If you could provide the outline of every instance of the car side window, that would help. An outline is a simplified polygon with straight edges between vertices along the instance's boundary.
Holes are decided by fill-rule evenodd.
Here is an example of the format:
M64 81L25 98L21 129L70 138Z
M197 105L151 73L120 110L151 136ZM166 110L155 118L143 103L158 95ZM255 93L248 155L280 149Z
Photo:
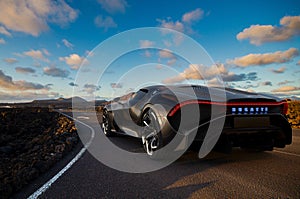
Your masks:
M132 95L132 97L129 101L130 106L133 106L134 105L144 97L148 92L148 90L144 89L140 89L140 90L136 92L136 93Z

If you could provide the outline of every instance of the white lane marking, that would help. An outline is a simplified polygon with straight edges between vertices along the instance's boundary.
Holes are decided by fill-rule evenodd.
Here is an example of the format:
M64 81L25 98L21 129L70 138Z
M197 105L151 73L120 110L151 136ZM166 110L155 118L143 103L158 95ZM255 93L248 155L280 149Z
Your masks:
M89 117L85 116L78 116L77 119L89 119Z
M90 145L94 137L95 133L93 128L84 123L69 116L65 114L60 112L60 114L61 114L76 121L89 128L93 131L92 132L91 138L86 144L74 158L60 171L53 177L31 195L27 198L30 199L35 199L37 198L43 193L60 177L77 161L78 161Z
M298 154L291 153L282 151L274 150L274 152L275 152L288 155L300 157L300 155Z

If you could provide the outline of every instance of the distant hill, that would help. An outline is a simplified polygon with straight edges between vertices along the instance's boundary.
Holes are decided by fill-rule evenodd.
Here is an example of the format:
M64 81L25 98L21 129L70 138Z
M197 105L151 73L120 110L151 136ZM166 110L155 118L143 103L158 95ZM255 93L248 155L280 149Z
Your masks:
M72 108L72 103L74 102L79 105L80 105L80 108L90 108L95 106L99 106L103 105L106 101L104 100L100 100L90 101L90 102L80 97L76 96L75 97L67 98L49 99L33 100L32 102L20 103L0 103L0 107L4 107L2 108L9 107L20 107L18 108L27 107L38 107L57 108Z

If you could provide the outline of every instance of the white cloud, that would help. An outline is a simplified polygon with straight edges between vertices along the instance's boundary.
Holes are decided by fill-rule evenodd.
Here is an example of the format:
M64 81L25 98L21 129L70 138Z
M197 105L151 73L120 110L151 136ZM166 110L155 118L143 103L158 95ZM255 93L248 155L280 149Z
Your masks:
M47 54L49 55L49 53L46 49L46 52L43 48L43 51L37 50L32 50L23 52L23 56L24 55L28 56L36 60L41 60L46 62L50 62L49 61L44 55L48 55Z
M124 0L98 0L98 1L101 5L103 9L112 14L115 13L125 13L126 9L127 6L128 8L128 5L126 1Z
M189 23L200 20L203 16L204 12L202 9L198 8L197 9L190 12L186 13L182 16L182 21L184 22Z
M62 39L62 43L68 48L73 49L74 45L67 40L66 39Z
M298 49L294 48L291 48L285 51L277 51L273 53L257 54L249 54L245 56L237 58L228 61L229 64L233 64L239 67L244 67L258 65L265 65L275 63L284 63L288 62L293 58L298 55L299 55L299 53Z
M78 15L78 11L72 8L63 0L58 1L46 0L38 1L34 0L12 1L7 0L3 1L0 1L1 12L0 13L0 22L5 28L5 29L14 31L21 32L35 36L37 36L42 32L47 31L49 28L48 23L54 23L59 25L64 26L76 19Z
M46 67L43 69L43 73L46 75L54 77L61 77L63 78L68 77L68 76L70 72L66 70L61 69L54 66L50 66L52 67Z
M4 39L2 38L0 38L0 44L5 44L6 43Z
M284 16L280 21L280 27L269 25L253 25L248 28L245 29L236 36L238 40L240 40L249 39L251 44L258 45L260 45L267 42L271 42L284 41L296 36L300 35L300 16Z
M272 90L271 92L282 93L296 91L300 90L300 87L290 86L283 86L277 89Z
M94 21L95 25L98 27L104 28L105 32L106 31L110 28L116 28L117 26L117 25L114 21L112 17L109 16L103 17L100 15L96 17Z
M64 61L72 68L70 69L77 70L78 70L81 64L86 64L88 63L86 59L85 61L85 58L80 56L77 54L71 54L71 55L64 57L60 57L59 59L60 61Z
M4 61L9 64L13 64L18 62L18 60L14 58L5 58Z

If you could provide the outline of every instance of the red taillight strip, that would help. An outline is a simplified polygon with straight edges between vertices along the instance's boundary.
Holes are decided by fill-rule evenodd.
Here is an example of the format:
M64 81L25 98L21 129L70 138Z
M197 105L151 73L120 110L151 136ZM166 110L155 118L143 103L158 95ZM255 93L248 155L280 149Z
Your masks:
M283 104L282 109L282 114L286 115L288 111L288 103L286 101L282 101Z
M285 114L286 114L288 108L288 104L286 101L274 102L213 102L209 101L193 100L189 100L177 104L169 113L169 114L167 115L172 117L181 107L192 104L198 104L211 105L230 106L283 106L282 109L282 113Z

